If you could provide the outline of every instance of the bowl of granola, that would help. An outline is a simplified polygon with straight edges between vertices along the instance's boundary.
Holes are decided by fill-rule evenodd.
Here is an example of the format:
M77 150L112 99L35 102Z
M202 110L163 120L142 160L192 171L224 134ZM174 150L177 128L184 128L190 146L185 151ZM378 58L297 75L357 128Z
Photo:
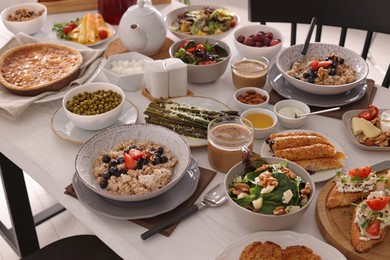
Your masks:
M239 224L251 231L271 231L289 229L301 221L309 206L314 201L315 184L307 171L300 166L291 161L279 158L271 157L257 157L253 154L248 156L244 156L243 162L240 162L233 166L225 176L224 183L228 204L231 210L232 214ZM247 167L250 160L257 167Z
M44 25L47 19L47 7L40 3L23 3L11 6L5 9L1 13L1 18L6 28L10 31L15 34L21 32L28 34L34 34L40 31Z
M176 185L184 175L190 163L191 153L190 149L186 141L179 135L173 131L160 126L147 124L132 124L115 126L104 129L86 141L77 154L75 161L76 170L81 180L89 189L106 198L118 201L140 201L153 198L167 191Z
M346 48L334 44L316 43L310 43L307 53L304 57L301 52L304 45L295 45L287 48L279 54L276 60L276 65L286 81L295 87L301 90L312 94L325 95L333 95L346 92L365 82L369 69L365 60L358 54Z

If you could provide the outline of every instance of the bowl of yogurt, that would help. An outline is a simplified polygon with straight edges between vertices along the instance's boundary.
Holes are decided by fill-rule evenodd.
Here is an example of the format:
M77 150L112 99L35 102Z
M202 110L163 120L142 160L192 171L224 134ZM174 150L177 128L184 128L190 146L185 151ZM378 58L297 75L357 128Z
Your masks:
M285 128L294 129L300 128L302 126L307 122L308 118L309 117L305 116L299 117L303 114L310 113L310 107L306 104L300 101L291 99L289 100L284 100L277 102L274 106L274 112L276 115L281 126Z

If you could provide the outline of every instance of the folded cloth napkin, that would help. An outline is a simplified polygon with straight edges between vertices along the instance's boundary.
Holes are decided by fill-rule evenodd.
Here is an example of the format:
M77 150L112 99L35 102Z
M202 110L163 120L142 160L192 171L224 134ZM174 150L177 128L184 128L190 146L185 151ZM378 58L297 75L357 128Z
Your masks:
M170 211L154 217L142 219L132 220L131 221L145 228L149 229L170 218L179 212L189 207L195 203L200 195L215 176L216 172L205 168L199 167L200 173L200 177L197 188L190 198L174 209ZM65 189L64 193L73 197L77 198L77 195L71 183ZM168 236L174 231L178 224L175 224L162 231L161 234Z
M367 79L367 86L368 84L367 90L364 96L359 100L355 102L342 106L340 110L324 113L321 114L321 115L330 117L338 119L342 119L343 114L348 111L356 109L366 109L372 102L375 96L375 95L377 88L374 81L375 80ZM272 89L270 93L270 104L275 104L279 101L285 99L287 99L280 95L274 90ZM321 107L310 106L311 112L326 109Z
M33 103L43 97L53 94L54 92L47 92L34 96L20 96L13 94L0 84L0 114L10 119L15 120ZM92 76L92 75L97 69L103 57L104 49L84 49L79 49L79 50L83 57L83 62L80 68L79 77L73 81L66 87L60 91L65 93L70 87L82 84ZM0 55L6 51L17 46L30 43L36 43L40 41L24 33L18 33L0 49Z

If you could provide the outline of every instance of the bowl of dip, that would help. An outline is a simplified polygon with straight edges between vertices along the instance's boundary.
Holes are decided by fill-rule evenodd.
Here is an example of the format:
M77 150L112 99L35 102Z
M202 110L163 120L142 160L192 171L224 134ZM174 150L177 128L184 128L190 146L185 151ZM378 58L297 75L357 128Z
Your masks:
M254 137L257 139L262 139L267 137L274 131L276 127L278 122L278 118L275 114L275 113L270 110L263 108L250 108L252 109L248 109L241 113L241 118L245 118L251 122L254 130Z
M238 89L246 87L260 87L260 88L264 87L267 78L269 61L267 58L263 57L253 58L248 58L239 56L234 58L231 62L231 66L232 78L234 86Z
M309 117L305 116L299 117L300 115L310 113L310 107L306 104L300 101L296 100L283 100L278 102L274 106L274 112L276 115L281 126L285 128L294 129L299 128L304 125L307 121Z

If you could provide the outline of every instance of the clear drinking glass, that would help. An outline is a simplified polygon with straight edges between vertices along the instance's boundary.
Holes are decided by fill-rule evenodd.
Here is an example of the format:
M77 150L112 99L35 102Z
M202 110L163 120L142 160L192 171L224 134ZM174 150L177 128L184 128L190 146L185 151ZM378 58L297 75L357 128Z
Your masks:
M243 155L242 150L243 147L247 147L252 150L253 146L254 134L253 127L250 121L244 118L240 118L239 116L223 116L215 119L210 122L208 128L208 160L215 170L226 173L232 166L241 161Z
M250 58L236 57L231 62L231 67L233 83L236 88L251 87L264 87L266 80L268 72L268 67L269 63L268 58L262 57L255 59Z

